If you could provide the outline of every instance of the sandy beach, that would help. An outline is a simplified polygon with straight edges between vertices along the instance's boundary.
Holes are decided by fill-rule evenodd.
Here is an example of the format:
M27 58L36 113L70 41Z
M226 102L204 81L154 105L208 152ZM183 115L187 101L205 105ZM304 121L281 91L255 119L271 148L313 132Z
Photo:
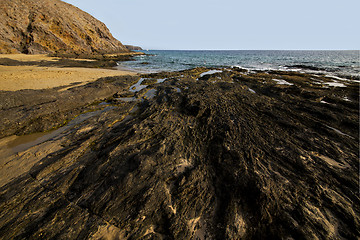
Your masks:
M40 67L35 65L25 66L4 66L0 65L0 90L7 91L15 91L25 89L46 89L78 83L78 85L85 84L103 77L113 76L136 75L135 72L116 70L109 69L91 68L65 67ZM22 62L39 62L43 61L52 62L59 60L59 58L53 57L49 57L45 55L35 55L13 54L2 54L0 58L5 58ZM76 61L93 61L95 60L76 59Z

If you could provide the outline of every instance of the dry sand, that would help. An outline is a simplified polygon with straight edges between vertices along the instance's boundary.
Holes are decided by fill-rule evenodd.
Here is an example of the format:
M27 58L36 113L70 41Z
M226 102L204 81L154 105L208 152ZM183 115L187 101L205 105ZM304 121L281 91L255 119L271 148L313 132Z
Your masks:
M43 89L64 86L74 83L85 84L89 82L94 81L102 77L128 75L136 75L137 73L128 71L88 68L66 68L48 67L26 66L0 66L0 90L11 91L26 89ZM43 55L6 54L2 54L0 58L8 58L20 61L55 61L59 58L50 57Z
M7 58L19 61L55 61L59 59L60 58L54 57L50 57L46 55L42 54L33 55L21 54L0 54L0 58Z

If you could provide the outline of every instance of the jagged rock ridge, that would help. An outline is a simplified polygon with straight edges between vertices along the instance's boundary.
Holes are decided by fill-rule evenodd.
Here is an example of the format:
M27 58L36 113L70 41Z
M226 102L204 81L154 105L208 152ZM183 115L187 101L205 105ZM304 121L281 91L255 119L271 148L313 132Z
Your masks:
M0 3L0 17L2 20L0 23L0 53L24 53L28 54L49 53L65 53L88 54L111 53L128 52L127 48L123 46L121 42L114 38L104 23L101 22L89 14L67 3L57 0L2 0Z

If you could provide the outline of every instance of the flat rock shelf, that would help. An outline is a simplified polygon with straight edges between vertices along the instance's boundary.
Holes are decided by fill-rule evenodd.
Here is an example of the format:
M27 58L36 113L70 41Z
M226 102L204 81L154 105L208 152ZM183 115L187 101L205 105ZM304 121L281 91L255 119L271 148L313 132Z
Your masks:
M359 163L359 83L344 79L337 79L325 76L286 71L249 71L238 68L196 68L191 70L119 77L107 77L83 86L77 86L61 91L55 89L18 91L0 95L1 111L1 144L6 147L6 139L19 135L48 130L62 126L78 115L91 111L101 111L90 117L71 125L61 135L4 158L1 162L0 215L0 239L99 239L103 238L124 239L356 239L360 237Z

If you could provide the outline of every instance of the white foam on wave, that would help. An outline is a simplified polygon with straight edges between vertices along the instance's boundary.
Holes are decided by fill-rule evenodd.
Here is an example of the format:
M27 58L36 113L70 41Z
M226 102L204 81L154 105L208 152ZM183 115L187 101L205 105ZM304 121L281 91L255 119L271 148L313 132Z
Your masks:
M235 67L239 68L244 69L250 72L257 71L276 71L280 70L281 71L298 72L304 72L303 69L299 68L289 68L285 66L277 66L271 65L267 64L269 65L257 65L245 67L246 66L236 65L232 65L231 68L235 68Z
M239 65L232 65L231 68L237 68L244 69L249 71L253 69Z
M259 71L264 71L275 70L275 68L265 67L260 66L246 67L239 65L234 65L230 67L234 68L235 68L235 67L247 70L248 72Z

